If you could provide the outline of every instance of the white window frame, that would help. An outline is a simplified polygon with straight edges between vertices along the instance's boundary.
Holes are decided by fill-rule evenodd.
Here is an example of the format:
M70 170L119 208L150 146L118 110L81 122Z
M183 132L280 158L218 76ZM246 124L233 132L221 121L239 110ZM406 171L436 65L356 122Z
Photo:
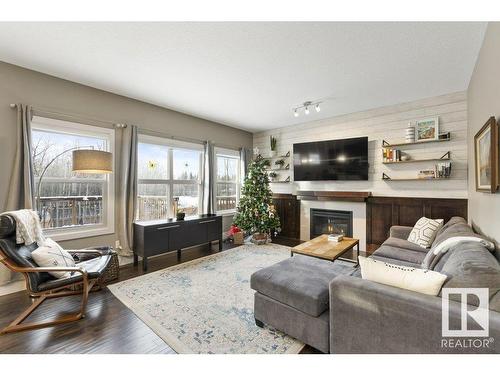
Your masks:
M164 146L168 147L167 166L167 179L142 179L138 178L137 183L140 184L155 184L167 186L167 198L169 202L167 216L171 218L175 217L175 213L172 212L173 200L173 191L174 185L181 185L192 184L198 186L198 215L203 214L203 204L202 200L203 194L203 187L202 185L204 169L203 162L203 156L204 146L200 144L160 137L142 134L139 134L138 139L138 143L152 144ZM190 151L200 151L199 170L198 180L175 180L173 174L173 149L182 149ZM139 218L135 218L138 220L143 220Z
M44 229L44 234L57 241L61 241L82 238L91 237L115 233L115 177L114 173L104 175L103 204L103 224L88 224L63 228ZM107 146L106 150L112 154L112 165L115 166L115 158L114 154L115 146L115 130L113 129L67 121L48 118L38 116L34 116L31 123L32 131L37 130L54 133L90 137L106 140Z
M220 156L237 160L237 176L235 184L236 184L236 208L239 202L241 186L241 157L239 151L234 150L220 147L215 147L214 151L215 155L214 170L214 181L215 179L214 190L215 188L214 195L217 190L217 183L229 183L226 181L220 181L217 179L218 175L217 170L217 157ZM234 214L237 210L235 207L234 209L220 210L216 211L217 214L224 215L229 215Z

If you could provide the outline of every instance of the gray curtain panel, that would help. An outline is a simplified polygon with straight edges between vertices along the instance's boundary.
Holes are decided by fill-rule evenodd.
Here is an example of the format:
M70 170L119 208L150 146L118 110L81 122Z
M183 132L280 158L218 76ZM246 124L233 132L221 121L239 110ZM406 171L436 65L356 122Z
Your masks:
M204 167L203 190L203 212L207 214L211 214L215 213L216 207L215 187L214 164L215 155L214 152L214 146L212 142L206 141L204 149Z
M122 248L117 250L118 254L122 256L133 256L133 222L135 218L136 211L137 183L137 154L138 136L137 127L133 125L129 125L123 129L120 162L121 167L119 188L120 196L120 207L119 236Z
M31 106L19 104L17 106L17 123L14 125L17 126L16 148L16 152L10 179L10 186L4 211L11 211L25 208L31 210L34 206L34 180L32 160L31 128L32 110ZM14 274L2 264L0 264L0 285L6 284L14 279Z
M10 187L5 209L7 211L22 209L32 209L34 206L34 180L32 160L31 124L32 114L32 110L31 106L19 104L17 106L17 135L16 142L17 144L16 153L10 179Z

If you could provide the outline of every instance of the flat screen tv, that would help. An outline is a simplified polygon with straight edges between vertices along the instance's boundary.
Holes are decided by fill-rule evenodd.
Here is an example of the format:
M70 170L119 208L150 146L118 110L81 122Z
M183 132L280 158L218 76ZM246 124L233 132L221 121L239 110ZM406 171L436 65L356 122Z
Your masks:
M294 144L293 149L294 181L343 180L368 180L368 137L354 138Z

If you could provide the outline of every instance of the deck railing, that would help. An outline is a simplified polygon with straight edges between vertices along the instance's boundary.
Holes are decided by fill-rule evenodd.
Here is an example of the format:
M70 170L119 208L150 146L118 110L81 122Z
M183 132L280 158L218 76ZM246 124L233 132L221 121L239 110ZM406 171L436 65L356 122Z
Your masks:
M99 224L103 222L102 196L71 196L69 197L40 197L41 207L40 211L42 228L57 228L67 226L90 224Z
M41 203L41 222L43 228L57 228L67 226L90 224L99 224L103 222L103 204L101 196L71 196L69 197L43 197L40 199ZM138 218L141 220L155 220L167 218L170 203L167 197L149 196L139 196L137 202ZM236 208L236 197L216 197L216 211L222 211ZM189 207L184 209L187 216L198 214L198 207Z

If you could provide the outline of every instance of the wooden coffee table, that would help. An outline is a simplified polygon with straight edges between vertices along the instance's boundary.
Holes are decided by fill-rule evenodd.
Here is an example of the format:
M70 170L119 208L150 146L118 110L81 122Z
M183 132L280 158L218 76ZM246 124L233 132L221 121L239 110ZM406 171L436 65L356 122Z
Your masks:
M328 241L328 235L324 234L317 237L292 248L291 251L291 256L298 254L309 256L332 261L339 259L353 263L358 265L359 247L359 240L353 238L345 237L342 241L338 242ZM348 251L355 248L356 246L356 255L355 260L341 257Z

